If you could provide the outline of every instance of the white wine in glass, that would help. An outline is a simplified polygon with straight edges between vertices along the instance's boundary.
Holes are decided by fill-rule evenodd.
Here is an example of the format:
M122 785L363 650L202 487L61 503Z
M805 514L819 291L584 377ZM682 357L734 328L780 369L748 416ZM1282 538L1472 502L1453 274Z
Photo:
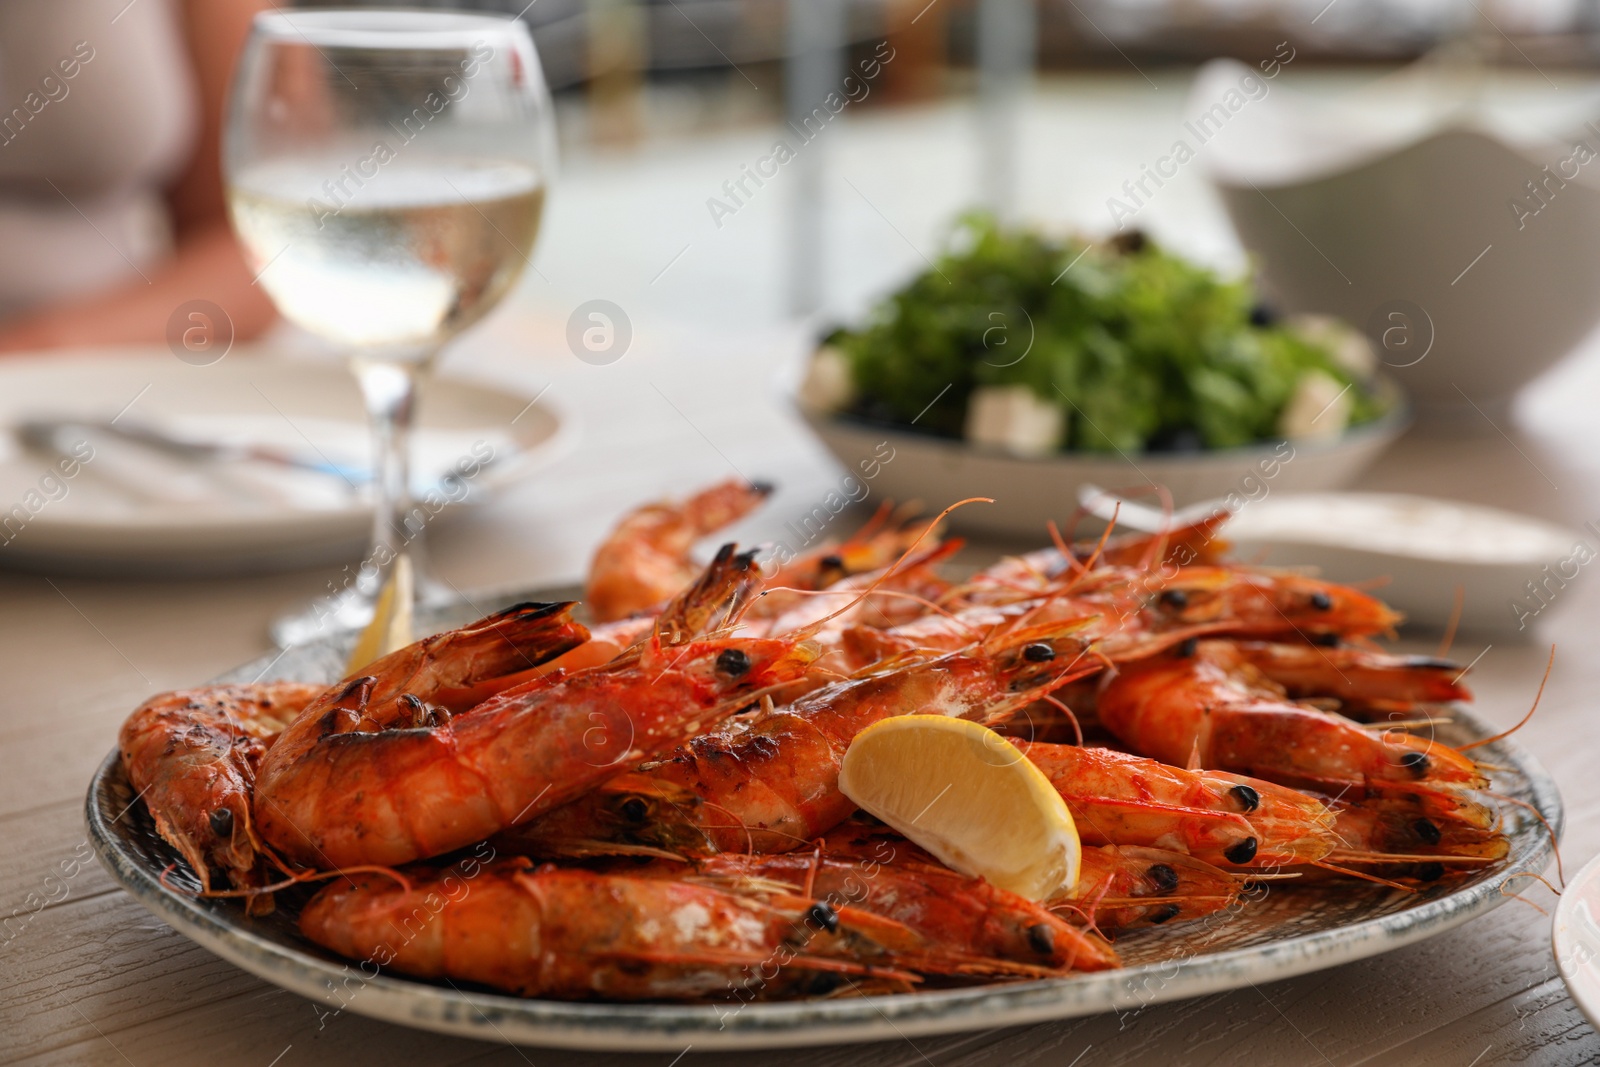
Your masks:
M550 100L531 39L521 22L490 15L371 9L272 13L257 17L235 80L224 144L224 170L233 225L262 286L288 320L346 350L364 398L375 439L373 548L356 579L335 595L273 625L280 643L295 644L331 630L360 627L372 618L375 596L396 569L411 569L420 552L421 523L406 524L410 512L408 446L415 380L449 338L481 318L503 298L529 263L555 158Z

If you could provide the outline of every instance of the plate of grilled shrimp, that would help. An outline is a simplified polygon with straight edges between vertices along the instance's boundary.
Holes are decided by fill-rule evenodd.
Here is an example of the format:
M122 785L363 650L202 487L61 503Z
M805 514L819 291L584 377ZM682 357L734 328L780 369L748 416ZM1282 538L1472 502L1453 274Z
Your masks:
M1508 878L1547 866L1563 821L1556 787L1523 749L1470 714L1464 669L1450 661L1383 650L1400 617L1368 593L1301 573L1228 562L1224 513L1165 532L1068 541L1051 529L1040 550L966 568L937 523L883 510L849 538L792 552L725 546L698 564L694 545L760 505L763 488L734 482L627 514L597 550L583 591L546 591L482 618L436 614L436 634L350 672L350 635L294 649L201 687L156 696L132 712L88 792L87 816L97 853L121 884L170 925L237 965L313 1000L325 1022L345 1010L435 1030L537 1045L623 1050L797 1046L976 1029L1120 1010L1278 979L1384 952L1443 931L1502 903ZM905 714L968 718L1004 736L1059 792L1082 844L1073 879L1038 895L1022 896L951 864L862 810L839 787L851 741L874 724Z

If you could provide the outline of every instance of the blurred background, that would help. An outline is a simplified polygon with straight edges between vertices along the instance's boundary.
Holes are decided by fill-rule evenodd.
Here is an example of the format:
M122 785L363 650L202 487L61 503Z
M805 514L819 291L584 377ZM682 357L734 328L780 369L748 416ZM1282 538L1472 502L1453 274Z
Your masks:
M1423 493L1545 517L1507 585L1486 594L1501 621L1522 619L1512 599L1592 515L1578 486L1593 467L1581 404L1600 368L1584 357L1600 276L1600 166L1600 3L1577 0L977 0L461 0L448 6L515 16L531 29L553 98L561 163L550 179L540 239L509 298L447 351L436 374L538 400L552 414L539 462L459 520L429 531L442 572L458 590L576 577L593 542L627 503L732 476L778 481L779 494L746 536L780 537L893 433L910 433L911 451L873 491L938 507L975 484L1025 504L976 528L1005 543L1076 504L1085 484L1171 490L1178 506L1233 496L1346 488ZM37 369L41 351L170 348L183 364L245 367L254 352L296 358L322 344L280 320L231 242L215 164L225 87L255 4L164 0L19 1L0 14L10 31L3 90L21 104L52 65L87 41L81 95L96 76L121 87L122 110L63 98L26 112L0 153L0 232L14 265L0 284L0 345ZM1034 401L996 393L982 429L977 393L1012 379L985 371L952 393L930 368L915 397L863 395L869 327L914 279L937 279L972 250L971 212L1045 243L1052 273L1029 291L1097 295L1099 257L1141 254L1144 239L1200 273L1136 315L1183 326L1179 288L1216 293L1243 330L1287 330L1314 341L1328 374L1289 373L1261 427L1228 438L1225 394L1186 383L1185 403L1214 411L1158 418L1131 436L1096 424L1086 394L1034 379ZM140 506L121 502L115 539L89 483L114 477L108 463L12 529L0 563L49 572L146 576L311 568L270 593L275 609L337 582L323 569L358 552L349 529L314 550L227 547L210 560L167 519L153 532ZM994 311L973 302L988 282L973 274L961 299L967 362L985 360L993 339L1038 334L1028 301L997 291ZM14 423L53 412L64 388L40 370L2 412ZM1288 476L1260 490L1263 457L1282 439L1303 442ZM840 386L812 355L830 336L855 363L856 382ZM8 499L28 493L37 473L13 451L0 480ZM194 299L210 307L197 359L184 354ZM470 432L475 399L453 394L451 430ZM281 432L336 453L315 427ZM1456 514L1437 520L1453 531L1481 520ZM929 432L964 453L927 452ZM1477 441L1483 455L1465 462L1457 441ZM1042 446L1020 428L1042 417Z

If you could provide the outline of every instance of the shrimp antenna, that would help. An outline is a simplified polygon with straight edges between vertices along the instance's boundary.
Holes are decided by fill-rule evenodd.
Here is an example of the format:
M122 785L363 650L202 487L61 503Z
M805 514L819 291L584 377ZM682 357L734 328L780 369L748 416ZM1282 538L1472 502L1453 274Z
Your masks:
M1312 862L1313 866L1355 878L1380 884L1409 893L1417 893L1416 888L1398 882L1331 863L1324 859Z
M413 888L411 882L396 869L379 865L359 865L322 871L305 871L292 873L282 881L262 886L231 890L207 890L193 891L168 883L167 876L177 866L175 862L167 865L158 877L158 882L166 889L198 898L213 899L247 897L251 898L276 892L301 883L317 881L340 877L347 877L351 873L381 873L396 880L409 893Z
M1531 707L1519 722L1510 728L1487 738L1459 746L1456 751L1465 751L1502 740L1523 727L1536 711L1552 670L1556 647L1552 644L1546 668Z
M1084 743L1084 737L1080 722L1074 712L1062 701L1050 694L1044 694L1042 700L1055 706L1065 714L1074 731L1075 739L1075 744L1081 747Z
M1445 658L1453 644L1463 612L1465 588L1463 583L1457 583L1455 587L1452 610L1436 656L1440 658Z
M1506 879L1500 886L1499 891L1502 897L1517 900L1531 907L1545 917L1549 917L1549 912L1520 893L1510 891L1511 879L1517 877L1531 877L1541 882L1559 897L1561 893L1550 886L1548 882L1538 875L1528 871L1517 871L1509 873Z
M897 590L878 590L870 595L883 597L910 600L923 606L931 612L945 617L970 630L970 625L962 622L954 613L927 598L908 592ZM840 591L836 589L809 590L792 587L774 587L767 590L762 594L777 592L792 593L801 596L838 596Z
M1078 561L1071 546L1062 535L1055 521L1052 519L1047 522L1047 529L1056 548L1071 569L1081 574L1086 574L1087 570L1082 563Z
M949 506L939 513L894 563L887 568L850 603L789 635L793 640L802 641L818 633L826 623L852 609L876 592L877 588L896 572L945 517L959 507L975 502L994 503L993 498L975 497L961 500Z
M1085 574L1093 570L1101 555L1116 525L1120 512L1121 500L1114 505L1112 518L1107 524L1093 552L1083 565L1083 569Z
M1160 499L1164 521L1163 526L1157 537L1153 539L1140 560L1139 569L1145 572L1152 570L1155 564L1166 558L1171 535L1174 531L1175 506L1171 493L1165 485L1158 485L1154 488Z

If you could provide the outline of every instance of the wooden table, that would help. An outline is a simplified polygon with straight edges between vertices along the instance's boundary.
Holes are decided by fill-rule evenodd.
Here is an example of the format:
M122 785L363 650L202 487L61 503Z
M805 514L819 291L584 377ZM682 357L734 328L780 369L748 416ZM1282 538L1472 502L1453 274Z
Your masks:
M21 909L0 949L0 1059L45 1063L214 1064L410 1063L667 1064L671 1057L594 1056L501 1047L403 1029L346 1012L321 1025L312 1004L216 959L148 914L90 860L63 882L46 877L62 863L87 854L80 811L85 784L129 709L153 691L199 681L265 651L264 621L322 589L330 570L278 576L185 582L103 581L11 575L0 577L0 641L8 678L0 709L0 916ZM1581 1019L1552 968L1548 917L1515 900L1455 931L1379 958L1253 989L1152 1008L1128 1018L1102 1017L953 1037L761 1056L769 1064L1031 1064L1194 1063L1579 1063L1600 1055L1600 1040ZM740 472L775 478L784 487L769 509L738 532L747 540L779 533L782 522L820 500L837 472L766 387L772 364L798 344L794 334L732 339L717 348L658 338L610 369L585 366L560 350L556 323L513 319L474 343L454 371L496 376L531 392L544 385L587 421L577 452L482 515L440 530L433 544L443 574L463 588L562 581L580 573L588 546L618 510L642 498ZM1462 439L1410 436L1363 480L1367 487L1421 491L1520 509L1577 524L1600 515L1600 474L1585 397L1598 395L1600 363L1575 364L1538 388L1519 409L1520 424ZM1600 738L1591 637L1600 603L1592 584L1580 578L1540 620L1538 640L1520 646L1462 636L1455 655L1479 658L1473 677L1484 715L1498 723L1514 723L1530 701L1550 640L1562 645L1544 704L1520 738L1557 777L1568 805L1567 870L1573 871L1600 848L1600 777L1589 764ZM691 1053L682 1063L751 1063L752 1057ZM1534 885L1527 897L1549 908L1551 895Z

